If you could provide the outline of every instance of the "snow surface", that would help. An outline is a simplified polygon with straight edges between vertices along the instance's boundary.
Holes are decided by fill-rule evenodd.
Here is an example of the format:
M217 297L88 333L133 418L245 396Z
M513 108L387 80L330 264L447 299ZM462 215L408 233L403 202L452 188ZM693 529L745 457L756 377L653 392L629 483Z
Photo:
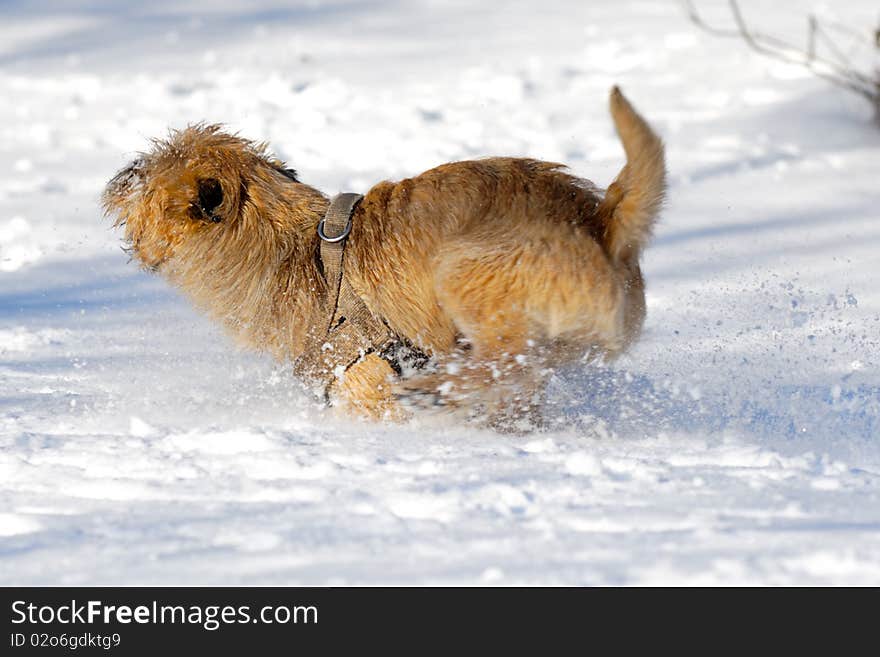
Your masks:
M871 125L868 105L795 67L759 57L740 43L697 33L677 3L641 0L494 3L486 1L175 2L41 1L0 6L0 383L0 583L5 584L539 584L880 584L880 156L880 130ZM607 185L623 160L605 105L608 88L618 82L669 143L670 200L645 261L649 313L643 341L611 369L560 371L552 386L554 429L522 438L465 428L432 417L393 427L352 423L314 405L284 367L240 350L165 284L129 264L97 203L104 182L153 137L196 120L218 121L269 144L310 182L328 192L366 189L379 179L409 176L444 161L487 155L524 155L567 162L575 173ZM742 5L766 30L797 37L812 3L752 2ZM875 1L852 0L837 7L835 17L868 32L878 19ZM846 36L846 50L871 67L871 53ZM724 3L701 1L711 21L725 21Z

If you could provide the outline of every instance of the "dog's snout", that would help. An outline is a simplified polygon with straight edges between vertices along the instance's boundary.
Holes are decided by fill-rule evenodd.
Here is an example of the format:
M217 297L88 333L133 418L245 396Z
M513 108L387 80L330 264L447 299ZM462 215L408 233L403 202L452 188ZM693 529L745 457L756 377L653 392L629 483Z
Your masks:
M128 166L120 170L108 183L106 189L106 194L111 194L122 195L131 190L133 184L143 179L143 162L140 157L130 163Z

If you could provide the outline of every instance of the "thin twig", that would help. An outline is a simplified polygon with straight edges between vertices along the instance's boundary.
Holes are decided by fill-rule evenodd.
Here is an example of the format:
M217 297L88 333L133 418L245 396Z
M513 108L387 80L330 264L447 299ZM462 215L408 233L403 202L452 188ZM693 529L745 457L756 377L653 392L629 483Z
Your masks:
M698 13L692 0L683 0L686 10L691 21L706 32L719 36L730 37L739 37L739 32L735 30L727 30L713 27L704 21Z

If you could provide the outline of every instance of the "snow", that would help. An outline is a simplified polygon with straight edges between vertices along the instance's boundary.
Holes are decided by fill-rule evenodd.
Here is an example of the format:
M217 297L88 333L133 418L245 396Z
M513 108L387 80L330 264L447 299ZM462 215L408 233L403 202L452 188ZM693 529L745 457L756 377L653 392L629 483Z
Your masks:
M739 43L696 32L677 3L646 1L462 2L145 2L4 3L0 28L0 274L0 584L880 584L880 217L877 210L880 138L867 104L792 66L759 57ZM105 180L168 127L208 119L268 142L303 178L325 191L364 190L379 180L410 175L445 161L499 153L565 161L577 174L607 185L623 160L606 108L607 91L618 82L667 140L671 187L668 206L644 261L650 313L641 343L611 368L560 371L551 386L550 430L533 436L498 435L429 416L399 427L352 422L314 404L284 366L238 349L169 287L128 262L97 202ZM797 36L810 3L741 3L768 31ZM835 17L857 27L876 24L876 3L852 0ZM708 20L723 23L726 3L705 1ZM869 67L871 53L846 44Z

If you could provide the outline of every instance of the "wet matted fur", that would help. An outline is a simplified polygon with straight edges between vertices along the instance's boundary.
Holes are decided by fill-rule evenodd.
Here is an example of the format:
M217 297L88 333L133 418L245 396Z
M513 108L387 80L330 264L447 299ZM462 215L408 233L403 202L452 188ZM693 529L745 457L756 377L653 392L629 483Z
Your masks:
M645 316L644 284L638 262L664 198L665 170L662 142L616 87L610 97L611 113L626 154L626 165L604 194L592 184L568 174L562 164L517 158L493 158L444 164L410 179L376 184L357 207L345 252L344 274L371 313L382 320L401 341L431 356L430 366L404 378L379 354L371 352L337 375L329 391L334 403L370 417L403 418L411 407L432 406L463 409L501 427L535 414L549 370L588 353L613 358L637 338ZM143 266L165 276L245 344L272 352L279 359L297 362L322 330L329 293L321 271L316 227L328 207L328 196L298 180L296 173L268 154L264 146L223 132L219 126L196 125L170 134L110 180L104 195L104 208L122 225L133 253Z

